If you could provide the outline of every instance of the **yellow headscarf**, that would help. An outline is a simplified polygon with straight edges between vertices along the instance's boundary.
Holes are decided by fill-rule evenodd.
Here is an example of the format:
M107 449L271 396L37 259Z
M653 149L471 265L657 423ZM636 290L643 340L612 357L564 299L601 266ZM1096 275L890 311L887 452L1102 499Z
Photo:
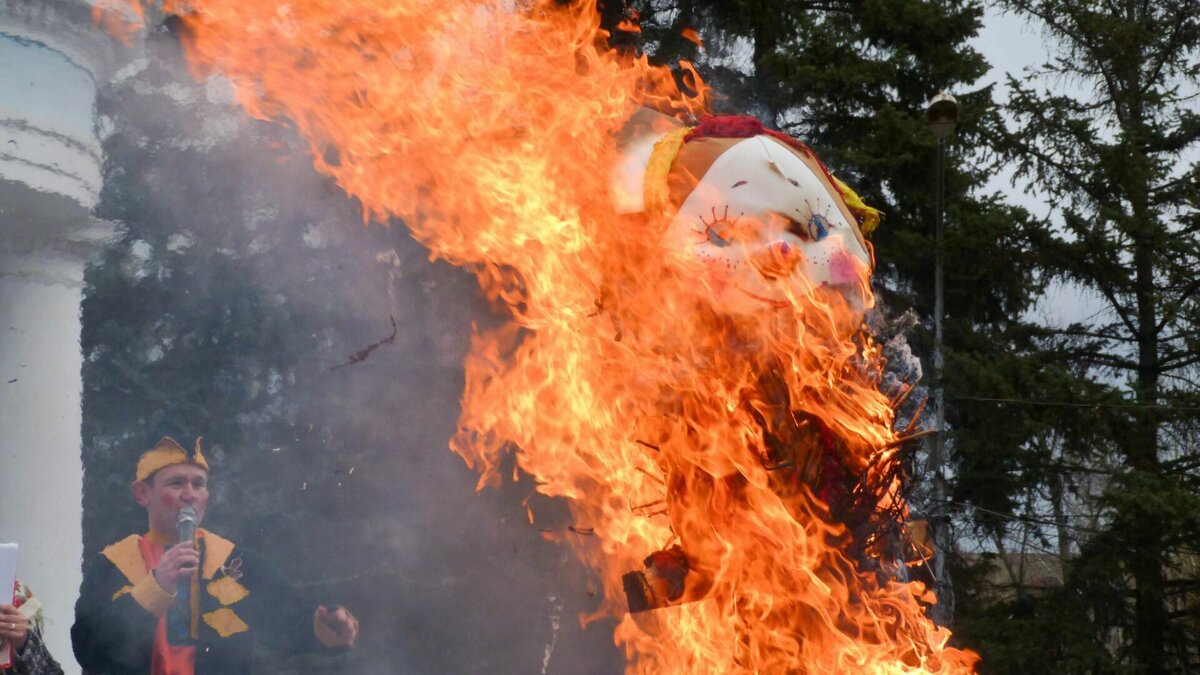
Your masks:
M201 450L201 443L202 437L196 439L193 451L190 455L176 440L168 436L164 436L154 447L141 455L136 468L136 481L144 481L160 469L177 464L190 464L198 466L208 471L209 465Z

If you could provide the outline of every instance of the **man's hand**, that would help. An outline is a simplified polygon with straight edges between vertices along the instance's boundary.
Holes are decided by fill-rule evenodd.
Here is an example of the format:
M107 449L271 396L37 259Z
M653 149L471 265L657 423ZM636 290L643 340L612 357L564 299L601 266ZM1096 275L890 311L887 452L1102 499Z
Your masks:
M17 650L21 650L24 646L28 637L29 627L28 621L14 606L7 604L0 604L0 641L11 642Z
M335 633L343 644L348 647L353 646L357 638L359 626L357 619L346 609L342 607L337 607L331 610L322 605L317 608L317 619Z
M179 583L188 579L197 571L199 563L199 554L193 542L187 541L175 545L164 553L153 573L156 581L165 592L174 595L177 590Z

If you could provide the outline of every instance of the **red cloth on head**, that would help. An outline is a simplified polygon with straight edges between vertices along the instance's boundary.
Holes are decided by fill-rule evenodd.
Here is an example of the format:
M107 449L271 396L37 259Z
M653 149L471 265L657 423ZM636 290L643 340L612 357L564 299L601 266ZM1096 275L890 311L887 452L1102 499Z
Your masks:
M766 128L758 118L747 115L704 115L700 121L684 138L684 143L700 138L748 138L759 135L765 135L775 139L811 157L815 161L832 185L837 185L828 169L807 144L783 132Z
M747 138L765 133L766 129L760 120L754 117L746 115L726 115L718 116L704 115L698 125L683 138L685 142L698 138Z

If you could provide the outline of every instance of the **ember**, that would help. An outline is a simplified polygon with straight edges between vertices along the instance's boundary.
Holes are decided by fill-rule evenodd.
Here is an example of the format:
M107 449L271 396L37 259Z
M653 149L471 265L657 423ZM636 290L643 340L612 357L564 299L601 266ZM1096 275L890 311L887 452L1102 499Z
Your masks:
M542 493L569 501L579 533L600 543L581 554L601 572L605 593L599 613L624 617L615 633L635 672L969 672L976 656L945 646L950 634L926 619L922 602L931 600L921 583L902 581L906 519L892 406L878 388L879 350L859 328L872 299L868 282L872 256L859 227L872 216L808 149L745 118L688 131L670 119L643 116L642 146L628 136L640 105L688 118L703 111L704 86L694 78L700 99L680 94L670 73L604 50L594 3L514 3L501 0L313 0L277 3L234 0L166 0L164 10L181 13L187 50L198 75L222 74L234 84L239 102L251 115L292 123L310 143L314 164L362 203L369 218L402 217L434 256L471 268L490 297L511 310L509 326L476 335L467 362L462 419L451 447L481 473L479 488L500 481L501 457L511 451ZM633 209L613 203L609 176L617 166L634 169ZM675 169L705 163L723 184ZM647 149L642 162L625 162L634 146Z

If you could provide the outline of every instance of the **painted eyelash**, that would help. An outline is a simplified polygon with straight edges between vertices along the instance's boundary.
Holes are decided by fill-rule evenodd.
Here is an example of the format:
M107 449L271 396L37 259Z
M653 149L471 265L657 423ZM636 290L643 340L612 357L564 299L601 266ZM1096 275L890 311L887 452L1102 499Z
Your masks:
M698 229L694 232L707 238L708 242L722 248L730 246L733 242L732 235L737 225L738 217L730 218L728 205L726 205L722 213L718 215L715 206L711 208L711 221L705 220L704 216L698 216L704 227L703 231Z

